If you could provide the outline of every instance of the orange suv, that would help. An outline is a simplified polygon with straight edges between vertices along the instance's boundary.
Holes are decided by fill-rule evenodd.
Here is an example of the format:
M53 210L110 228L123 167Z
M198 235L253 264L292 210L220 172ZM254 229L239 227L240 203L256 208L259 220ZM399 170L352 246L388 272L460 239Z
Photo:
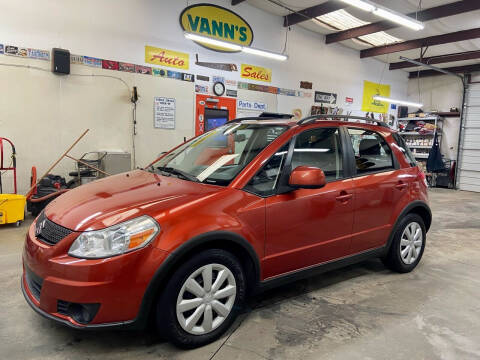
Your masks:
M27 301L35 311L46 317L76 328L143 327L154 318L158 330L177 346L190 348L207 344L222 335L232 323L249 293L377 256L393 271L408 272L416 267L422 256L431 219L425 177L401 137L385 125L365 118L335 116L334 121L318 115L294 122L289 115L263 114L257 118L236 119L178 146L145 168L102 179L70 191L51 202L33 223L27 234L23 256L22 290ZM360 121L341 121L342 117Z

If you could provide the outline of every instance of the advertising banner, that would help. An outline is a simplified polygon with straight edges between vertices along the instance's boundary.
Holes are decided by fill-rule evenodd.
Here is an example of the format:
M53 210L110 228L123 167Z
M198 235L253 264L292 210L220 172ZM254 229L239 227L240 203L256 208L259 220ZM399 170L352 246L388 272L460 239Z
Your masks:
M390 85L384 84L380 84L367 81L364 81L364 86L362 106L361 110L365 112L386 113L388 112L388 103L379 101L373 99L373 96L377 95L385 97L390 97Z
M272 76L272 71L271 69L253 65L247 64L241 64L241 76L242 78L254 80L266 82L271 82Z
M181 52L160 48L153 47L146 45L145 48L145 62L151 64L172 67L182 69L189 69L189 54Z

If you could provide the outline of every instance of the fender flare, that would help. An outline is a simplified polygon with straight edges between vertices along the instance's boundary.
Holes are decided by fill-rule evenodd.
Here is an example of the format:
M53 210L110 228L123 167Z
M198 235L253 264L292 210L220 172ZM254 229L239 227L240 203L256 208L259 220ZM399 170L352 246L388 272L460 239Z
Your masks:
M427 211L428 214L430 219L430 224L425 224L427 233L429 229L431 224L432 215L431 210L427 203L423 201L419 200L415 200L404 207L400 214L397 218L387 241L387 243L385 249L386 249L385 254L389 251L398 224L405 215L409 213L414 209L419 207Z
M167 275L173 270L175 265L186 255L196 248L218 241L226 241L242 247L248 254L254 266L255 283L251 285L256 287L260 280L260 262L257 254L251 244L239 234L227 231L214 231L198 235L187 241L170 253L158 268L149 283L142 300L137 317L134 321L133 328L145 328L150 317L149 315L159 290L162 284L166 279Z

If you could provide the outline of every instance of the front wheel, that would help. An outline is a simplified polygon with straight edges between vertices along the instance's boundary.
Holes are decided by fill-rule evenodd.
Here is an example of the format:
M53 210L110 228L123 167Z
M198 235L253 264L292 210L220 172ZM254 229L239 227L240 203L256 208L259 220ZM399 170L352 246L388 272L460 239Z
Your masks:
M424 221L419 215L412 213L413 214L408 214L400 221L395 229L394 237L387 255L383 260L384 264L393 271L404 273L412 271L418 264L424 252L426 240L426 231Z
M202 252L181 264L168 283L157 305L157 326L161 334L174 344L183 348L192 348L205 345L219 338L232 324L242 307L245 298L246 286L244 274L241 265L234 255L226 251L218 249L211 249Z

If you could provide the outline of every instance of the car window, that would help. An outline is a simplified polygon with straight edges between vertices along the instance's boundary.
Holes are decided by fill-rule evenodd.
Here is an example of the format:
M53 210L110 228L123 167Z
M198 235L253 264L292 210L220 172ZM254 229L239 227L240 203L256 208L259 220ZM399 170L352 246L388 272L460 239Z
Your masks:
M274 194L277 185L280 178L281 171L285 163L288 151L289 142L281 147L268 161L262 168L250 181L246 186L245 190L261 196L268 196Z
M397 133L393 133L392 135L397 144L396 144L399 148L400 150L403 154L407 162L408 163L409 163L411 167L416 166L416 162L415 158L402 136L401 136Z
M348 130L355 155L355 160L357 172L358 174L362 174L372 172L385 171L394 168L391 149L381 135L375 132L369 130L349 128Z
M341 142L338 128L317 128L302 132L296 138L294 150L292 158L292 170L299 166L309 166L319 168L325 173L327 182L343 178L343 168L342 159Z

